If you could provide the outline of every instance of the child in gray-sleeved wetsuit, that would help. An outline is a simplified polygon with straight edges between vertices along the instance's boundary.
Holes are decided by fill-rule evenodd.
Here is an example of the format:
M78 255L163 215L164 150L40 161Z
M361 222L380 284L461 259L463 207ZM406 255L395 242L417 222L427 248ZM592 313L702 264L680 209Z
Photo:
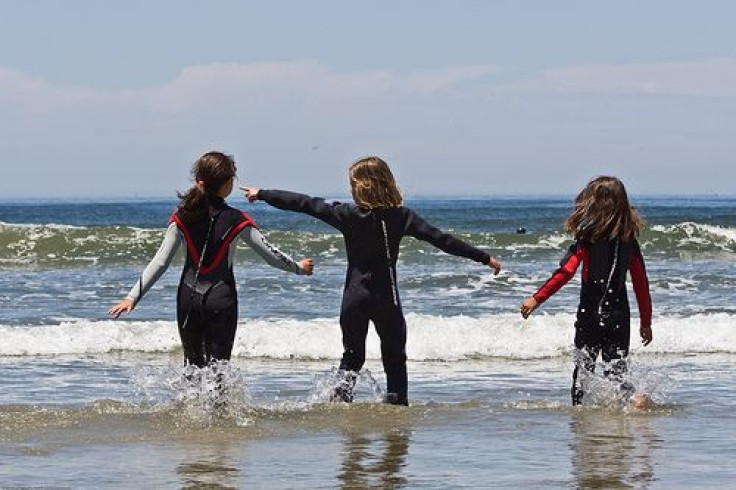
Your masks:
M312 274L312 259L304 259L297 264L287 255L280 252L265 240L250 217L225 203L225 199L232 192L237 170L233 157L218 151L210 151L201 156L192 167L194 185L185 193L178 194L181 200L176 212L172 216L160 249L126 297L107 311L113 319L132 311L144 295L165 271L182 242L186 243L187 254L177 296L177 319L186 363L201 367L213 361L230 359L238 318L238 298L233 275L233 256L236 238L242 239L272 266L299 274Z
M201 367L215 360L229 360L237 328L238 304L233 269L233 256L237 239L244 242L269 264L282 270L298 274L302 271L293 259L266 241L251 218L220 200L212 203L212 212L209 220L185 225L177 211L172 216L161 247L125 298L137 303L165 271L176 253L181 243L185 243L187 254L177 294L177 318L186 362Z
M233 272L233 257L237 240L243 241L270 265L279 269L297 274L303 273L298 263L265 240L249 215L227 205L223 199L210 198L212 209L209 219L185 225L178 211L172 215L162 245L125 298L137 304L168 267L181 244L185 243L187 255L179 284L176 306L177 320L186 362L201 367L213 361L230 359L238 321L238 300Z
M214 150L201 156L191 168L195 183L186 193L178 194L181 200L176 212L172 216L162 245L126 297L107 312L113 319L130 312L168 267L181 243L185 243L187 253L177 296L177 319L186 363L202 367L213 361L230 359L237 326L237 295L233 273L233 257L237 238L244 241L272 266L294 273L312 275L312 259L305 259L297 263L265 240L250 217L225 203L225 199L232 192L237 170L233 157Z

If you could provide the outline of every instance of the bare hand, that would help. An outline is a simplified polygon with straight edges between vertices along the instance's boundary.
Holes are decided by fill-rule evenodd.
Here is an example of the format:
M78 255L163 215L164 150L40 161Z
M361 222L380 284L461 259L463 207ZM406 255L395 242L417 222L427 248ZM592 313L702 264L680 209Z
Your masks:
M494 270L494 275L498 275L501 269L501 262L494 258L491 258L488 265Z
M642 345L646 346L650 344L653 338L653 334L652 331L651 326L641 326L640 329L640 334L642 341Z
M533 297L529 297L520 307L520 311L524 319L527 319L532 313L532 312L536 310L539 304Z
M313 261L312 259L303 259L298 264L300 269L304 275L312 275L313 273L314 266Z
M115 319L116 319L122 314L126 314L132 311L135 307L135 303L132 300L126 299L120 302L114 306L108 311L108 315Z
M250 203L254 202L258 200L258 194L259 190L258 188L254 188L240 187L240 189L244 191L245 197Z

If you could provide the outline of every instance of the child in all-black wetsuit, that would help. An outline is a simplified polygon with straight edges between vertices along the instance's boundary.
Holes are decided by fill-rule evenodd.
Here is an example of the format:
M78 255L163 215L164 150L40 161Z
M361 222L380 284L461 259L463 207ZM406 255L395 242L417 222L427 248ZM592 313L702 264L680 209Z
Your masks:
M233 271L233 258L236 240L241 239L271 266L293 273L311 275L314 267L310 258L298 263L267 242L249 216L227 205L224 200L232 191L236 172L235 162L231 157L219 152L209 152L199 159L192 170L196 183L187 193L179 195L181 201L177 211L172 216L161 247L123 301L111 308L108 313L115 318L132 310L168 267L181 243L185 243L187 255L177 294L177 320L186 363L200 367L216 361L230 359L237 326L237 295Z
M578 379L579 365L592 373L599 353L607 366L604 375L620 382L625 371L630 341L630 311L626 288L626 275L630 273L640 315L640 334L643 344L647 345L652 341L651 318L651 301L645 265L637 239L642 224L634 208L630 206L624 185L618 178L602 176L592 180L575 200L575 208L564 224L566 229L576 239L561 262L560 267L536 293L522 304L521 313L525 319L541 304L556 292L573 277L579 265L583 265L580 299L575 326L575 346L581 358L573 371L572 405L581 405L584 393ZM645 400L634 398L633 403L637 407ZM621 387L628 391L632 387L625 382Z
M396 281L396 263L402 238L407 235L426 241L448 253L467 258L491 267L498 274L501 264L487 253L433 227L412 210L402 205L403 200L388 165L378 157L367 157L350 166L349 175L354 203L327 202L323 199L285 191L274 190L244 189L250 201L262 200L280 209L306 213L319 219L336 228L343 234L346 246L348 265L340 316L344 350L340 366L347 379L346 387L337 391L337 397L348 402L352 400L352 389L355 379L355 373L361 369L365 360L365 344L369 321L373 322L381 341L381 355L387 378L387 402L408 406L405 344L406 340L406 326Z

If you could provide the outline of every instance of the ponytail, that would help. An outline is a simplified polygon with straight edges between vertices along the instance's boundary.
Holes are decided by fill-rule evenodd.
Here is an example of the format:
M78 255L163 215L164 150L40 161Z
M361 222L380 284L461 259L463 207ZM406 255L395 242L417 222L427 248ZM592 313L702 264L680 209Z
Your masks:
M235 175L236 169L234 160L231 156L218 152L209 152L200 157L192 168L192 175L196 183L186 193L176 192L180 200L179 213L183 223L191 223L206 220L209 215L211 205L215 200L217 194L224 184Z
M210 201L205 193L196 185L190 188L186 193L182 193L178 192L177 195L181 201L179 205L179 213L181 218L184 223L191 223L201 221L207 218L209 214Z

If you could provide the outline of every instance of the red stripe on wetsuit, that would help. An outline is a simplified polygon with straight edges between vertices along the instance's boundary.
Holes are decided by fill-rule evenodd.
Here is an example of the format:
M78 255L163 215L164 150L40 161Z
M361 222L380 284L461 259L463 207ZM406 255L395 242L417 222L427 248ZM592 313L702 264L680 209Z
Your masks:
M200 273L206 275L215 270L224 257L230 244L241 231L248 226L257 227L254 221L245 213L241 212L245 220L240 222L229 231L220 247L217 251L213 260L208 266L201 266ZM174 221L184 234L189 256L192 260L194 264L198 264L200 259L200 253L195 244L188 230L176 213L171 216L170 223Z

